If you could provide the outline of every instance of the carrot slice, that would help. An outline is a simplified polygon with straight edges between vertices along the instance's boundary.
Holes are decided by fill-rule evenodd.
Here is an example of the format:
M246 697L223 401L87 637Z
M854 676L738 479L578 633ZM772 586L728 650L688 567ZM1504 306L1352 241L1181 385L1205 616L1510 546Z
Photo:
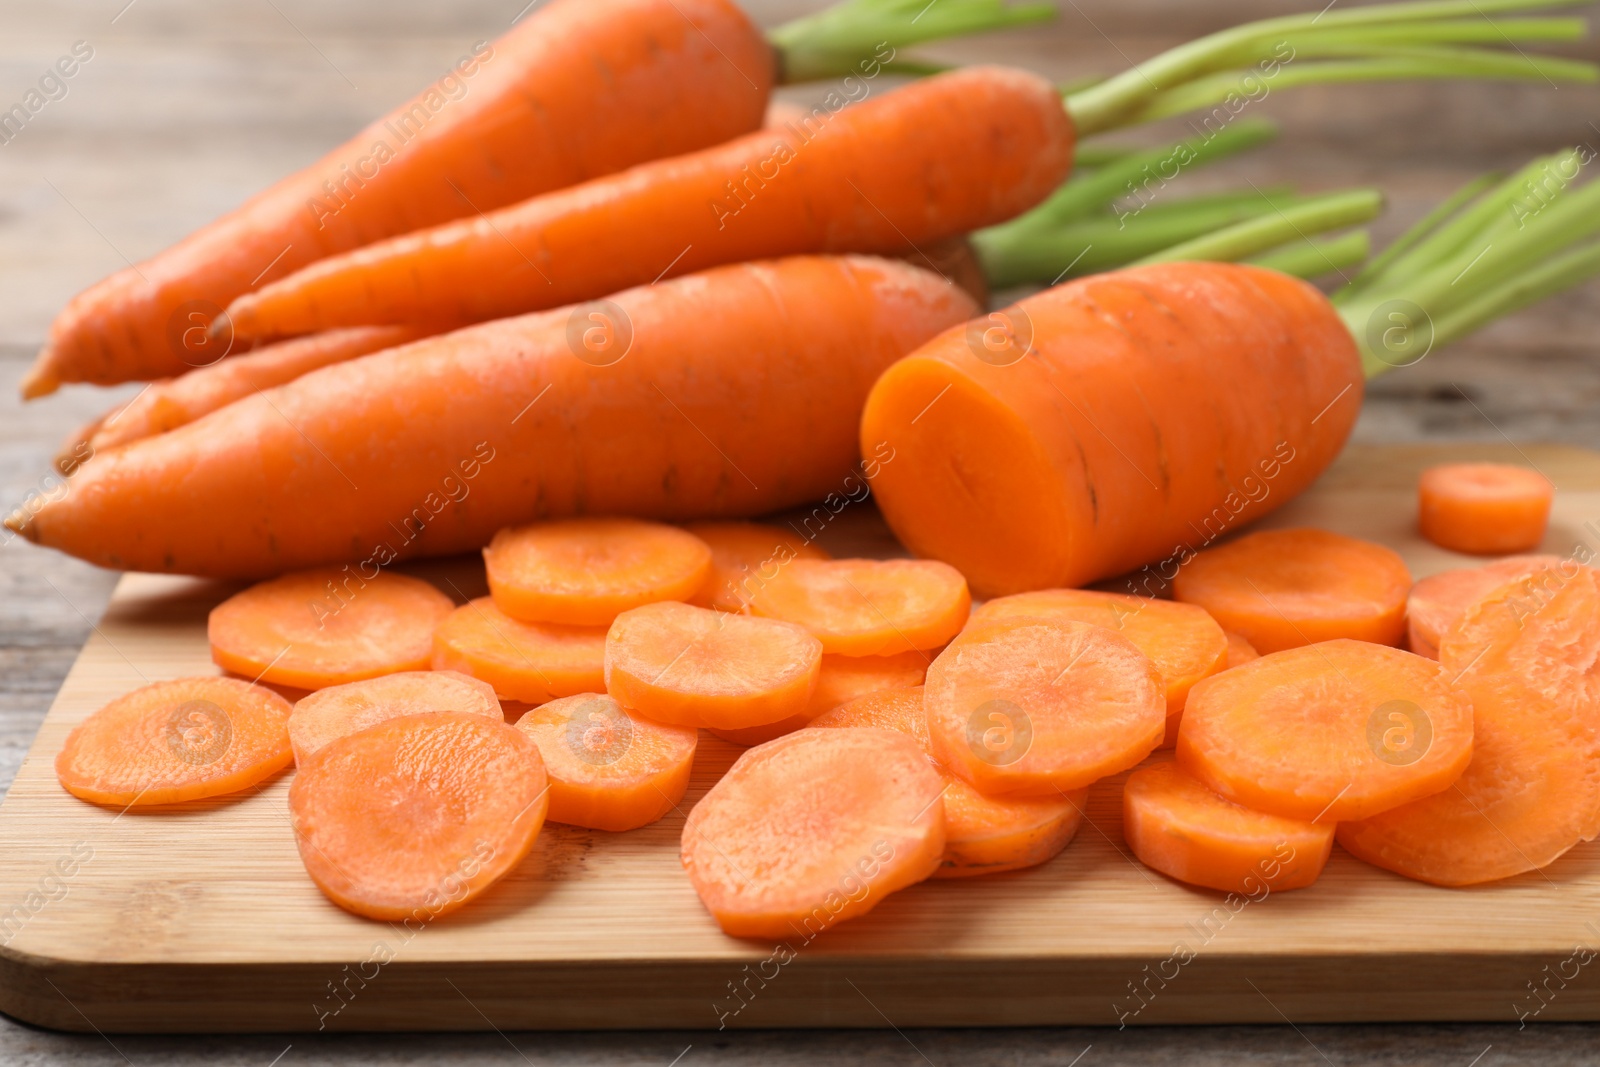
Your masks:
M556 822L617 833L658 821L676 806L687 790L699 736L694 729L658 724L631 714L608 695L589 693L553 701L524 713L515 726L534 740L543 759L550 783L548 819Z
M1243 806L1288 818L1325 822L1365 818L1447 788L1460 776L1472 755L1472 707L1448 682L1437 663L1397 649L1354 640L1337 640L1271 654L1199 683L1191 694L1177 744L1177 761L1204 784Z
M296 702L287 724L296 764L301 766L312 753L335 740L394 717L433 711L451 711L479 714L503 721L503 712L492 685L453 670L408 671L321 689Z
M825 653L821 658L817 680L810 702L804 711L776 723L742 729L711 729L710 733L724 740L747 747L757 745L804 727L817 716L868 693L922 685L932 656L927 652L912 651L886 656L844 656Z
M1415 879L1441 885L1468 885L1504 878L1546 866L1577 844L1600 834L1600 684L1592 667L1600 658L1600 576L1583 567L1575 576L1541 598L1531 598L1522 582L1512 582L1479 602L1441 644L1442 668L1473 701L1475 737L1471 763L1450 789L1368 819L1339 826L1338 841L1358 858Z
M1499 463L1458 463L1435 466L1424 471L1419 480L1419 528L1424 537L1442 547L1462 553L1485 555L1525 552L1538 546L1544 538L1555 488L1541 473L1521 466Z
M712 552L711 572L705 585L691 600L697 605L733 612L744 612L753 599L784 565L795 559L830 559L830 554L812 542L780 527L746 522L707 522L686 524L684 529L706 543Z
M432 712L390 719L324 746L299 768L289 791L289 805L301 858L311 879L334 903L356 914L383 920L430 919L459 908L513 868L527 855L544 821L548 799L546 775L538 748L525 733L481 714Z
M972 601L964 578L953 568L937 561L848 559L826 561L796 560L781 568L774 579L766 583L750 607L756 614L801 624L821 639L826 652L853 656L880 655L936 648L949 641L967 621Z
M1225 631L1228 643L1228 648L1225 669L1233 668L1260 658L1260 654L1252 644L1242 636L1230 631Z
M933 753L944 767L989 795L1057 797L1137 764L1162 741L1167 716L1163 681L1149 659L1131 642L1113 631L1081 622L1022 616L984 620L959 635L929 668L924 696Z
M1036 866L1056 856L1073 839L1079 827L1088 790L1075 790L1057 798L998 798L986 796L958 777L944 773L945 849L933 878L966 877ZM875 692L835 708L811 722L816 728L848 728L871 727L895 730L912 736L932 758L921 686Z
M225 670L260 681L303 689L317 689L401 671L426 669L430 664L432 635L436 626L454 609L450 598L423 580L382 570L367 579L346 568L327 567L289 574L253 586L225 600L211 611L207 626L212 659Z
M1450 570L1421 579L1413 587L1407 599L1407 622L1410 651L1437 660L1442 636L1457 624L1477 602L1506 584L1562 565L1562 558L1552 555L1525 555L1508 557L1479 567ZM1567 571L1578 565L1573 563L1566 566Z
M1334 826L1290 819L1249 809L1220 796L1170 761L1138 768L1127 779L1123 792L1124 836L1131 850L1145 865L1185 883L1249 896L1306 887L1315 881L1327 863L1334 837Z
M607 634L605 650L605 689L625 706L659 722L683 726L729 729L762 726L802 713L808 705L820 665L822 644L799 626L774 620L725 613L668 601L637 608L619 615Z
M1110 629L1129 640L1152 661L1164 683L1167 709L1165 747L1175 743L1179 722L1189 690L1198 681L1225 668L1229 649L1226 633L1204 609L1189 604L1121 594L1073 589L1055 589L1011 595L988 601L973 613L974 620L1024 616L1074 620Z
M1317 529L1301 528L1257 532L1200 553L1180 570L1172 586L1175 599L1205 608L1226 630L1238 632L1263 654L1339 638L1347 638L1389 645L1398 644L1404 632L1405 598L1413 582L1400 555L1382 545Z
M282 770L293 759L286 726L291 710L287 701L273 691L230 678L198 677L152 683L109 702L73 729L54 763L62 787L81 799L99 804L124 806L170 804L241 791Z
M865 914L889 894L927 878L937 868L944 848L942 780L914 739L898 732L866 728L849 730L805 729L746 751L690 812L682 836L681 859L702 902L726 934L738 937L810 938L837 923Z
M489 683L500 698L534 704L604 688L605 629L519 621L502 613L490 598L484 596L458 608L440 624L433 635L433 669L457 671Z
M573 519L500 530L484 550L490 592L498 608L514 618L581 626L608 626L619 613L651 602L689 600L705 585L713 563L711 549L697 537L677 527L631 519Z

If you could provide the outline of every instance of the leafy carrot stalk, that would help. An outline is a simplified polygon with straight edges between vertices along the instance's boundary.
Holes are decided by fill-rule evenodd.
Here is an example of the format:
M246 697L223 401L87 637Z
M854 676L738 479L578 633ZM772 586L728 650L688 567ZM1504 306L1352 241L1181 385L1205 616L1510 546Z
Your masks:
M102 281L73 300L52 325L50 340L23 384L24 397L44 396L63 382L113 382L174 376L218 358L229 346L226 335L208 343L204 334L225 305L267 281L280 279L317 260L416 229L489 212L535 195L725 141L758 128L774 83L855 75L845 90L853 92L896 58L897 49L922 42L1049 20L1055 11L1049 3L1000 4L994 0L945 0L934 6L902 0L850 0L762 35L732 0L559 0L541 6L492 43L480 42L435 83L316 162L159 254Z
M943 74L780 131L762 130L717 146L532 199L489 214L374 244L355 254L333 257L238 300L229 309L230 326L243 337L295 334L343 325L417 321L475 321L591 298L652 279L743 259L814 252L860 251L895 254L1001 222L1041 202L1068 175L1076 138L1180 110L1221 104L1238 94L1240 77L1266 82L1295 70L1294 81L1457 76L1593 80L1591 66L1436 41L1449 38L1459 20L1545 4L1539 0L1385 5L1249 23L1182 46L1060 100L1057 89L1029 73L1001 68L975 68ZM1542 20L1533 30L1513 22L1505 32L1549 36ZM1295 59L1301 49L1311 57L1338 51L1339 60ZM1568 37L1583 27L1563 20L1557 29Z

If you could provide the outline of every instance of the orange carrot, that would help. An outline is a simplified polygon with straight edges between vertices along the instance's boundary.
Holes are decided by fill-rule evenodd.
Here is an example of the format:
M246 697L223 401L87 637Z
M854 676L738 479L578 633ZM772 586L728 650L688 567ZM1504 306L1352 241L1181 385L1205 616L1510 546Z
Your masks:
M1383 645L1340 639L1274 653L1201 682L1192 690L1177 743L1177 762L1203 784L1240 805L1287 818L1329 823L1364 818L1448 788L1461 774L1471 756L1473 743L1472 708L1433 661Z
M856 417L872 381L883 368L940 330L972 315L973 303L932 274L889 261L845 256L745 264L614 295L608 306L494 323L330 366L163 435L127 445L84 465L64 499L11 514L8 526L34 539L115 568L254 577L350 558L381 567L396 559L480 549L502 527L581 513L667 518L764 513L823 497L857 473ZM610 353L590 352L582 338L594 314L622 328Z
M1166 719L1164 684L1152 663L1129 640L1105 628L1073 621L1019 616L984 620L960 634L929 667L924 696L933 753L942 766L986 793L995 795L1059 797L1138 763L1161 743Z
M867 913L889 894L927 878L937 868L944 846L942 780L914 739L897 732L866 728L847 730L802 730L746 751L689 813L682 836L682 861L703 904L726 933L736 937L811 938L838 923Z
M1434 466L1424 471L1419 481L1419 525L1423 536L1444 548L1463 553L1484 555L1523 552L1536 548L1544 538L1555 488L1540 472L1515 465L1495 463L1458 463Z
M686 524L685 529L708 545L712 553L711 572L704 586L691 600L695 604L720 610L742 612L762 585L773 577L783 565L792 559L830 559L829 554L814 543L776 526L745 522L706 522Z
M1202 552L1180 570L1172 586L1176 599L1201 606L1226 628L1242 635L1258 650L1268 653L1338 638L1347 638L1396 646L1404 635L1406 596L1413 582L1401 556L1385 546L1320 530L1307 528L1261 531Z
M671 526L628 519L574 519L500 530L483 551L489 587L496 606L515 619L580 626L608 626L623 611L655 602L688 599L704 586L711 569L711 548L692 534Z
M293 573L257 584L225 600L210 612L207 630L213 661L226 670L260 681L303 689L316 689L402 671L428 669L434 628L454 609L450 598L423 580L386 571L376 571L370 579L345 569L324 568Z
M548 796L546 775L537 747L525 733L481 714L431 712L390 719L322 747L298 770L289 790L289 807L302 860L313 881L335 904L373 919L426 921L457 909L514 868L527 855L545 819Z
M1243 637L1230 631L1225 631L1228 642L1228 649L1225 668L1233 668L1260 658L1260 654L1250 642Z
M922 685L933 656L930 652L912 651L888 656L845 656L825 653L821 658L817 679L809 704L803 712L771 724L741 729L710 729L713 735L729 742L748 747L763 743L806 726L818 716L867 694Z
M598 627L575 627L518 621L502 613L488 596L457 608L433 631L431 664L434 670L457 671L488 683L501 699L533 704L601 689L604 685L605 628Z
M1421 579L1411 589L1405 604L1410 651L1430 658L1438 659L1440 641L1478 601L1508 583L1562 565L1562 560L1554 555L1511 556L1480 567L1445 571Z
M820 664L822 644L801 627L781 621L729 614L669 601L622 612L607 633L605 649L605 689L623 705L650 719L673 725L732 729L762 726L798 714L808 706Z
M1341 823L1337 836L1342 846L1360 859L1416 879L1441 885L1469 885L1508 877L1547 866L1578 843L1600 834L1600 695L1592 665L1600 658L1600 579L1589 568L1575 567L1559 586L1531 595L1523 581L1513 581L1480 601L1457 627L1445 635L1440 651L1443 671L1473 702L1474 740L1471 762L1452 788L1362 821Z
M971 600L965 581L956 569L935 561L850 559L821 561L796 559L781 568L773 579L766 582L749 606L756 614L799 624L817 636L828 653L857 656L885 655L936 648L948 642L968 620Z
M1134 855L1149 867L1185 883L1250 896L1308 887L1320 874L1330 854L1334 836L1334 826L1289 819L1252 810L1218 795L1172 762L1161 762L1136 769L1126 780L1123 796L1125 838Z
M242 791L281 771L293 759L287 729L291 706L279 695L262 687L228 678L198 677L153 683L117 698L73 728L54 764L59 781L72 794L91 803L128 807L178 803Z
M502 722L505 717L491 685L452 670L402 672L325 688L305 696L295 704L287 725L296 764L301 766L316 751L331 742L391 718L424 712L447 711L485 715Z
M698 736L694 729L662 725L633 715L607 695L590 693L556 700L529 711L515 725L538 745L550 782L548 819L555 822L615 832L637 828L657 821L676 807L688 787Z

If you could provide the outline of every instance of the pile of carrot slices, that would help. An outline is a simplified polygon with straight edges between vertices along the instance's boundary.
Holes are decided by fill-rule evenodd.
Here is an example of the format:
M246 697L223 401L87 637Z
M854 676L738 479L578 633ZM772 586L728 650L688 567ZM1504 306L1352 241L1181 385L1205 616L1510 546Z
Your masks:
M483 552L490 595L460 605L418 577L322 570L291 574L247 588L214 608L208 629L214 660L233 676L163 681L116 699L73 730L56 763L62 785L81 799L106 806L167 805L252 790L293 763L289 810L309 877L338 906L375 920L438 915L459 908L518 866L547 820L617 834L682 814L681 862L708 912L730 936L813 936L922 880L1014 872L1047 863L1073 841L1096 783L1121 790L1126 844L1143 864L1192 887L1252 895L1312 886L1338 843L1357 858L1423 882L1462 886L1544 867L1600 828L1600 685L1587 669L1600 655L1600 576L1575 557L1515 556L1414 580L1393 550L1321 529L1278 529L1248 534L1193 555L1166 601L1084 589L1035 590L974 605L962 574L934 560L836 559L792 530L746 522L676 526L630 519L581 519L504 529ZM682 810L702 729L746 749L689 812ZM1453 522L1473 544L1526 517L1492 508Z

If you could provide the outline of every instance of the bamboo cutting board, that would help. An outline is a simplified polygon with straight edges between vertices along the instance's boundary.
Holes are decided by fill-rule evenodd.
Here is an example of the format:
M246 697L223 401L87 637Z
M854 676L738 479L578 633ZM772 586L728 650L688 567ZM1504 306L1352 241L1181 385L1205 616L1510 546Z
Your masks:
M165 1031L1007 1025L1396 1020L1600 1019L1600 982L1582 980L1600 937L1600 847L1582 846L1546 870L1475 890L1438 890L1362 865L1338 849L1316 886L1255 901L1189 888L1144 869L1127 854L1120 828L1120 779L1096 786L1078 839L1058 858L1032 871L918 885L812 941L779 946L728 939L704 913L677 862L682 812L623 836L548 825L528 861L471 906L419 928L361 920L331 905L304 875L289 828L286 775L240 797L120 815L75 800L57 786L51 763L70 728L111 698L151 680L212 671L203 634L206 613L228 588L194 580L128 575L66 680L0 813L0 1010L32 1023L70 1030ZM1465 562L1413 534L1415 474L1427 463L1459 458L1505 459L1537 465L1560 489L1546 551L1600 550L1600 454L1560 446L1353 447L1311 492L1268 520L1273 525L1316 524L1397 547L1419 576ZM839 553L888 554L897 549L869 507L853 505L830 522L822 540ZM682 811L687 811L739 751L707 737ZM481 589L481 569L461 560L415 569L472 595Z

